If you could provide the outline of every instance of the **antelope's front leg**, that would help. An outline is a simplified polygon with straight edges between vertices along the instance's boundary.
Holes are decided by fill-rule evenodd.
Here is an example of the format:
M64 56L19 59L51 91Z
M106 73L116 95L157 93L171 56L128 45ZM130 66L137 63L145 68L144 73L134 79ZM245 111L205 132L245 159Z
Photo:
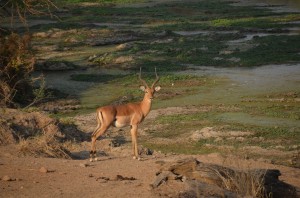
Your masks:
M137 138L137 132L138 126L136 125L132 125L131 128L132 144L133 155L133 159L140 159L139 155L138 154Z

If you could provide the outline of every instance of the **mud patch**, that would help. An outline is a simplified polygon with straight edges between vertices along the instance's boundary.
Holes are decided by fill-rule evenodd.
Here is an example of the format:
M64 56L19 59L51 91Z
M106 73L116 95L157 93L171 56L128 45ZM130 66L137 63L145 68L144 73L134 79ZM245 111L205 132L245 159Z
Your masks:
M206 127L199 130L198 130L192 133L192 134L190 137L192 140L197 141L201 139L217 138L232 137L236 137L234 138L240 137L253 135L254 134L253 132L239 131L219 131L215 129L213 128L215 127Z

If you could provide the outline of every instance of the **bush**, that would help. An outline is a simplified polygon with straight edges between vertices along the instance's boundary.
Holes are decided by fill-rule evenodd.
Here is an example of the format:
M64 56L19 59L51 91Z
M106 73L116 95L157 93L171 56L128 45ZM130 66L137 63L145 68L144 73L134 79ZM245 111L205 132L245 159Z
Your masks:
M0 38L0 96L1 103L0 101L0 106L16 106L17 103L22 104L26 104L31 101L34 97L33 90L33 81L30 76L34 69L35 58L30 50L30 36L28 35L21 36L12 32L10 35L6 36L1 35Z
M31 39L28 33L22 36L15 33L10 33L9 29L2 27L0 23L0 100L0 106L12 107L21 105L34 104L44 93L44 87L34 90L33 85L33 80L30 76L34 69L35 58L30 48ZM56 7L51 0L4 0L0 2L0 18L11 18L11 28L13 27L15 15L26 27L26 24L27 15L51 15L50 8Z

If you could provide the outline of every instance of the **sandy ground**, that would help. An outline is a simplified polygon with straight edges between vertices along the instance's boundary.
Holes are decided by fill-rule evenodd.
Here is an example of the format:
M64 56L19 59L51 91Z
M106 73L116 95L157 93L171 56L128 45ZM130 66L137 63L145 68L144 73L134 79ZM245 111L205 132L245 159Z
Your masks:
M193 156L181 155L172 155L166 156L162 155L156 156L144 156L143 160L139 161L135 160L128 156L123 157L110 155L101 157L97 162L90 163L87 159L81 160L71 160L47 158L21 157L15 157L2 152L0 156L0 177L2 178L6 175L10 177L13 181L0 181L1 197L97 197L154 197L165 196L155 194L150 185L155 179L155 174L159 169L158 161L173 161L184 158L191 157L195 157L201 162L220 164L225 166L241 168L256 168L279 169L282 175L279 179L297 187L298 193L300 196L300 169L298 169L248 160L242 160L232 157L224 158L218 154L200 155ZM42 166L49 171L46 173L41 170ZM121 175L124 179L116 179L117 175Z

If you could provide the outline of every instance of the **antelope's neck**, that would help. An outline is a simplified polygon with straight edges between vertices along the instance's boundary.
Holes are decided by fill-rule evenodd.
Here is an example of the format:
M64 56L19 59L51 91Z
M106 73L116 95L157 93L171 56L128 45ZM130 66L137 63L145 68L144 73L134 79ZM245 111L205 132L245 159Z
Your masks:
M151 109L151 107L152 101L148 98L145 96L143 100L140 104L143 114L145 117L147 116Z

